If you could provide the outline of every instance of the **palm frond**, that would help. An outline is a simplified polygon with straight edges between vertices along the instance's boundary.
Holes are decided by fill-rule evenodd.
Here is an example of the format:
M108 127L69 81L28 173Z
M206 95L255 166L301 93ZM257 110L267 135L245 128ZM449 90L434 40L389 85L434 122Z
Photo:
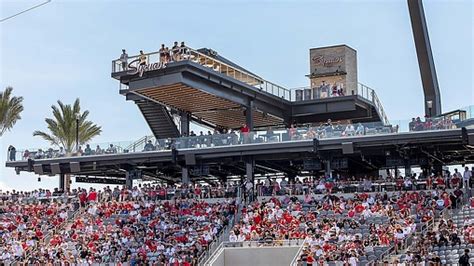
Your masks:
M77 127L79 130L78 139L80 145L87 143L102 132L100 126L98 126L91 121L86 120L89 113L87 110L81 113L80 102L78 98L77 98L72 106L68 104L65 104L58 100L57 102L57 106L53 105L52 108L53 114L53 118L46 118L45 121L50 134L40 134L42 131L35 131L34 135L39 136L48 141L52 144L57 146L61 146L68 152L73 152L76 141L76 135ZM79 121L75 116L79 113Z
M7 131L11 129L21 117L20 115L24 108L22 104L23 100L23 97L12 96L13 87L7 87L4 91L0 92L0 137Z

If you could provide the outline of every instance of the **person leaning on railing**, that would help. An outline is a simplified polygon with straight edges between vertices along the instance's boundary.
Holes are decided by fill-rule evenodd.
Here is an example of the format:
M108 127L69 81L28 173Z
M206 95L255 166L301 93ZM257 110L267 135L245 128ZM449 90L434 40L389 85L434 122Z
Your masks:
M147 63L147 57L144 53L143 50L140 50L139 61L139 65L146 65Z
M171 49L173 61L175 61L175 62L180 60L180 52L179 54L180 48L177 41L175 41L174 44Z
M161 44L161 48L159 50L159 54L160 58L159 56L160 63L166 63L167 61L167 55L166 57L167 52L165 46L165 44Z
M179 52L181 61L182 60L187 59L188 54L188 50L183 40L180 45Z

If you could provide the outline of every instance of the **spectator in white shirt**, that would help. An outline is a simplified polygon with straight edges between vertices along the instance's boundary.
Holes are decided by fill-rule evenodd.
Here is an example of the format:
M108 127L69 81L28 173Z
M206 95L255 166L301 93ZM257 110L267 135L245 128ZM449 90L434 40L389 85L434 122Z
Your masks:
M237 238L237 242L244 242L246 240L244 235L243 234L239 234Z
M234 231L231 231L229 237L229 242L237 242L237 240L238 240L236 235L235 235Z
M472 176L472 172L470 171L468 167L465 167L465 170L463 174L463 181L464 185L466 188L470 188L470 180Z

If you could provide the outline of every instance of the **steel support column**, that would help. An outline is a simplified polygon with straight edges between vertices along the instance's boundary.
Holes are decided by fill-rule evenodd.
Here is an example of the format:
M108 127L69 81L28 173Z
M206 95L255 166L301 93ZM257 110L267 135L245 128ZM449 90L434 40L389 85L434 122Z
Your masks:
M253 158L248 158L246 162L245 161L246 172L246 176L247 182L251 182L252 186L251 190L246 192L248 196L247 199L251 202L252 202L254 198L255 192L254 172L254 170L255 162Z
M411 165L407 164L406 166L405 164L405 176L411 176L412 172Z
M60 175L59 173L59 190L61 191L65 191L66 187L66 181L65 174L61 173Z
M127 189L132 189L133 187L133 178L131 172L132 171L127 171L125 177L126 175L126 185Z
M424 92L424 100L425 114L430 117L439 115L442 113L441 106L441 100L438 82L430 43L426 21L423 8L422 0L407 0L414 39L423 88Z
M190 128L190 115L187 113L181 113L180 116L180 130L181 136L189 136Z
M325 175L330 177L332 178L331 162L330 158L329 160L324 161L325 165Z
M248 105L246 109L246 123L250 130L253 130L254 126L253 119L253 113L252 111L254 107L254 101L252 100L250 100Z
M190 183L189 170L187 166L183 166L181 169L182 171L181 176L182 174L181 180L183 184L188 184Z

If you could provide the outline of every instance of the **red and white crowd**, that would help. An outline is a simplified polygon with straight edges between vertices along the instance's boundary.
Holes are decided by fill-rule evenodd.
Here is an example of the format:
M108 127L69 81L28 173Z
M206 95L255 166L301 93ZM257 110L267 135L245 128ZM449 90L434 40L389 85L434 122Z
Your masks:
M99 191L94 189L75 189L68 193L44 190L29 192L0 192L0 260L8 262L19 261L40 264L58 262L82 264L124 262L139 264L174 265L196 265L199 258L215 238L234 218L239 207L235 201L239 187L232 183L224 185L202 185L198 184L175 186L148 184L130 189L108 186ZM289 189L289 185L284 179L280 183L269 180L255 186L272 195L269 200L257 201L242 207L241 217L231 231L228 241L235 242L253 241L276 244L289 240L297 239L305 241L306 245L299 260L308 264L312 262L342 261L354 265L361 261L373 260L390 247L396 247L421 226L430 221L441 211L453 208L463 196L458 183L452 187L457 189L450 192L445 191L446 186L433 186L431 190L425 191L400 190L395 192L371 193L364 189L362 193L338 194L328 184L337 184L331 179L315 179L310 187L308 180L298 181L290 189L300 191L299 198L292 193L278 193ZM369 179L364 179L360 186L369 188ZM219 201L204 201L209 198L223 198ZM465 235L465 231L457 233L460 237ZM325 194L315 195L315 190Z
M13 261L17 259L24 258L26 254L37 247L44 239L48 233L63 226L67 220L69 215L74 211L74 206L71 202L67 203L60 201L37 202L20 204L16 201L10 201L6 204L4 204L0 210L0 261Z
M102 191L78 189L73 191L74 196L65 203L58 197L54 198L49 192L44 194L33 192L27 194L29 200L37 200L33 204L24 204L25 198L19 197L22 193L9 193L9 198L3 202L0 215L0 260L5 262L24 261L28 263L43 264L56 262L83 264L118 262L132 262L138 264L175 265L197 265L197 259L234 215L236 207L233 198L210 204L198 199L200 197L176 197L172 200L160 199L158 186L146 186L142 189L135 188L131 190L115 188L114 190L107 188ZM71 215L78 206L82 206L76 216Z
M243 215L241 221L235 227L228 240L232 242L257 241L263 244L267 243L280 244L285 240L296 239L305 239L309 246L303 251L300 260L308 264L319 262L340 261L355 265L360 260L373 260L390 246L396 246L415 231L417 226L432 220L436 212L446 208L450 208L452 203L449 193L435 190L431 192L399 192L390 197L386 194L356 194L351 198L344 198L329 194L317 200L310 196L306 196L303 200L287 196L280 200L274 197L267 201L254 203L243 209Z

